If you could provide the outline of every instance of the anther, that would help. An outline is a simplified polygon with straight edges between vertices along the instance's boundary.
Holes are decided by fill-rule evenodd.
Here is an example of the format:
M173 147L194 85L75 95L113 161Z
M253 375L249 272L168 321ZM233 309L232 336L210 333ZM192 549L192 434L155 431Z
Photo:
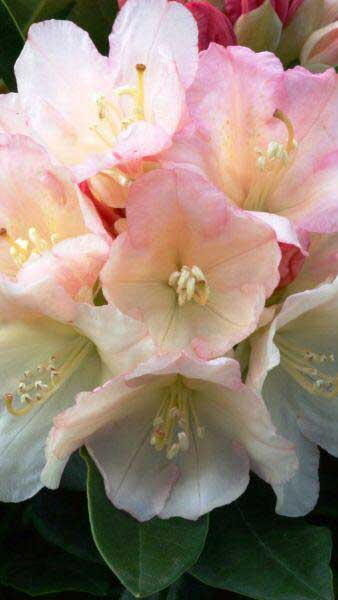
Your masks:
M174 443L169 449L166 454L166 457L170 460L174 458L179 452L180 450L180 446L178 443Z
M201 426L197 427L197 434L200 439L203 439L205 436L205 428Z
M26 394L22 394L21 399L20 399L22 403L30 403L32 402L32 398L29 394L25 393Z
M183 306L186 302L193 300L199 304L205 305L208 300L210 294L210 290L203 272L199 267L195 265L191 268L185 265L183 265L180 271L175 271L169 276L168 283L169 286L174 288L177 294L179 306Z
M60 241L60 238L58 234L54 233L50 235L50 239L53 246L54 245Z
M181 450L186 451L189 449L189 441L188 437L184 431L178 433L178 440L179 446Z

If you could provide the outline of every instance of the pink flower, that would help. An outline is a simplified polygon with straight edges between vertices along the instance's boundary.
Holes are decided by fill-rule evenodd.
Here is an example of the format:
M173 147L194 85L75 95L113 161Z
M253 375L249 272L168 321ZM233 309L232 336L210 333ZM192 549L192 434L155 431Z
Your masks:
M112 379L93 392L79 394L76 405L56 417L47 445L47 463L43 473L43 480L49 487L57 487L64 465L70 454L84 443L104 477L107 496L119 508L126 510L142 522L156 515L165 518L177 516L194 520L216 507L231 502L243 493L248 483L250 468L272 485L284 484L294 474L297 464L292 445L276 434L261 398L241 383L239 365L234 359L221 358L206 362L178 353L156 356L127 374Z
M63 168L53 166L47 153L38 145L27 137L0 134L0 271L1 285L33 309L63 320L70 319L74 309L74 300L92 300L92 288L107 257L111 241L89 199L82 195L77 185L72 182L67 171Z
M106 298L124 312L145 322L158 347L168 350L189 348L190 344L201 358L211 358L223 354L255 329L266 299L272 293L279 281L278 268L280 253L273 230L254 217L230 204L224 195L199 176L184 170L170 171L156 170L140 178L131 189L127 205L128 231L117 238L112 247L110 257L101 274L103 288Z
M44 446L54 416L72 404L75 396L81 390L96 387L102 383L103 362L110 375L132 368L141 360L147 359L154 349L146 330L141 323L123 315L113 306L97 307L91 306L99 273L107 257L111 239L107 234L92 204L72 181L67 170L52 164L46 151L26 136L0 134L0 311L1 315L0 364L2 375L0 387L0 455L1 501L21 501L35 494L42 486L40 476L44 461ZM115 333L108 340L106 331Z
M180 165L198 172L224 192L231 202L247 210L254 211L266 220L269 212L271 225L276 229L279 241L290 243L292 232L288 221L289 232L285 231L285 217L295 228L315 232L335 232L338 228L337 156L338 152L336 111L338 104L338 78L333 70L317 76L300 67L284 72L278 58L269 53L255 53L245 47L221 47L213 44L200 57L197 77L188 92L188 107L195 126L177 135L174 145L162 155L162 165L167 166Z
M109 57L101 56L85 31L68 21L48 21L36 24L30 28L27 41L15 68L21 104L34 134L58 160L71 167L79 182L107 168L114 181L122 176L117 167L132 162L135 167L143 157L151 155L170 144L172 135L180 125L185 109L185 90L193 81L197 64L197 26L191 14L180 4L163 0L130 0L117 16L111 36Z

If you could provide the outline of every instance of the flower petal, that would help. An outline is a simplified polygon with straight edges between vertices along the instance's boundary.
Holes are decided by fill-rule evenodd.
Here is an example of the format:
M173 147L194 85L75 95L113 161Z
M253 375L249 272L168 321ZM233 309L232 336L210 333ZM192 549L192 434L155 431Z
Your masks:
M178 73L184 87L188 87L193 81L197 67L198 54L197 49L198 30L194 19L187 9L177 2L167 2L167 0L150 0L146 2L138 0L128 0L116 18L110 38L110 59L114 70L118 69L118 79L121 85L127 81L130 72L134 69L136 64L146 64L148 69L156 71L156 63L162 55L174 59ZM161 92L166 93L165 89Z
M59 160L68 165L75 164L84 160L88 154L96 153L98 147L97 136L89 129L97 120L97 111L96 98L98 94L108 95L113 84L107 58L100 55L86 32L69 21L48 20L31 26L27 41L15 67L19 93L25 111L29 118L29 122L36 134ZM76 76L76 85L73 81Z
M44 402L32 407L31 411L22 416L14 416L2 405L0 409L0 469L1 485L0 498L2 502L19 502L32 496L42 487L40 476L45 460L44 449L49 429L52 425L53 417L72 403L75 396L81 389L97 385L99 378L99 360L93 346L89 345L83 337L83 348L87 343L88 349L74 361L74 368L70 369L66 376L61 375L60 385L52 395ZM67 327L45 318L22 320L1 325L0 342L0 359L2 375L1 396L7 393L15 394L20 382L27 380L24 375L24 371L31 371L33 379L44 379L44 374L37 374L37 366L49 364L51 356L63 357L65 361L74 350L76 344L81 344L81 338L71 327Z
M282 368L275 368L267 379L263 394L267 402L267 406L273 422L279 433L294 444L299 464L299 468L291 480L283 484L277 484L273 486L277 498L276 513L287 516L296 517L305 515L313 509L318 499L319 491L319 478L318 474L319 462L319 452L315 444L304 437L299 428L290 400L296 392L292 385L287 385L288 379L287 373Z
M131 187L127 205L128 231L114 242L110 257L101 274L105 296L127 314L144 321L156 343L167 350L184 349L192 342L201 358L210 358L223 354L255 328L266 297L270 295L279 282L278 268L280 254L273 231L259 220L230 205L222 194L203 179L190 171L178 170L165 171L158 169L144 176ZM198 266L203 272L210 290L209 298L204 305L191 301L179 306L176 292L168 283L172 273L180 269L183 265Z
M77 308L77 315L73 322L75 326L94 342L103 361L112 375L117 375L135 368L137 364L149 358L155 351L154 343L148 334L145 326L139 321L133 319L125 315L112 305L106 305L98 307L87 304L80 304Z
M0 129L1 133L13 134L32 135L29 127L20 102L19 95L15 93L0 94Z

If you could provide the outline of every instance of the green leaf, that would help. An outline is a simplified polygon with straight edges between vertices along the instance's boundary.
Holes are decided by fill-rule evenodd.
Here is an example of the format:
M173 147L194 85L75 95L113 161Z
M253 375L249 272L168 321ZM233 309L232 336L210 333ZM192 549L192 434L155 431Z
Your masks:
M240 45L249 47L253 50L257 52L266 50L273 51L277 48L280 38L282 30L282 23L272 6L270 0L266 0L263 4L257 8L240 16L235 25L235 32Z
M82 559L100 563L104 563L92 539L88 515L86 498L85 494L76 493L72 493L64 491L56 493L44 490L31 500L28 515L38 532L49 542Z
M21 522L19 513L5 535L1 535L0 544L0 585L11 587L34 596L58 592L73 591L102 596L107 595L111 599L118 596L118 589L110 571L105 566L91 562L85 561L73 556L46 542L38 534L27 520Z
M148 600L186 600L191 597L194 600L215 600L219 597L219 593L213 588L206 586L200 582L186 574L185 574L168 588L150 596L148 596ZM136 597L126 590L121 595L120 600L132 600ZM238 600L240 597L236 595L236 598L231 594L231 600ZM222 598L227 599L222 593Z
M19 25L10 6L10 0L0 0L0 75L3 79L10 90L16 90L16 84L13 67L16 60L20 53L24 43L25 39L22 33Z
M100 52L106 54L108 51L108 37L111 32L113 23L117 13L118 7L117 0L86 0L76 0L75 5L70 13L68 18L87 31L88 31Z
M142 597L153 594L167 587L196 562L203 548L208 528L208 516L203 517L197 521L189 521L179 518L164 520L156 518L144 523L140 523L127 514L115 508L106 496L103 480L99 472L91 459L85 451L81 453L87 464L88 471L87 488L89 512L93 537L100 552L106 562L121 581L134 595Z
M307 524L304 519L294 519L278 516L273 512L272 497L262 484L250 485L250 490L236 502L212 513L210 531L203 553L191 572L197 578L208 585L237 592L259 600L333 600L332 577L329 565L331 550L331 537L328 529Z
M48 19L55 18L61 18L67 15L74 3L74 0L6 0L10 3L12 12L24 36L26 36L29 28L31 24Z
M87 479L86 467L78 452L74 452L69 460L63 473L61 483L61 487L65 488L72 491L86 491L86 477Z

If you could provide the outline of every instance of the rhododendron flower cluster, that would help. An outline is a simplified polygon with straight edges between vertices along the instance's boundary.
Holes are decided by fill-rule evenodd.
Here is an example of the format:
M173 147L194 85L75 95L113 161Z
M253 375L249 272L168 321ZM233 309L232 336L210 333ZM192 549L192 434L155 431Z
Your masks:
M0 501L18 502L30 497L43 487L57 488L69 457L84 444L102 474L108 499L140 520L177 516L195 520L215 507L232 502L246 490L251 470L272 486L277 498L276 512L287 516L305 515L317 503L319 446L338 457L338 127L337 123L338 83L334 69L316 75L301 67L285 70L275 54L255 51L217 38L201 40L205 3L158 0L126 0L118 15L109 40L109 57L100 55L86 33L71 22L53 20L33 25L15 68L19 93L0 97L0 298L1 314ZM291 25L303 2L276 2L271 4L286 28ZM224 11L233 22L263 2L227 2Z

